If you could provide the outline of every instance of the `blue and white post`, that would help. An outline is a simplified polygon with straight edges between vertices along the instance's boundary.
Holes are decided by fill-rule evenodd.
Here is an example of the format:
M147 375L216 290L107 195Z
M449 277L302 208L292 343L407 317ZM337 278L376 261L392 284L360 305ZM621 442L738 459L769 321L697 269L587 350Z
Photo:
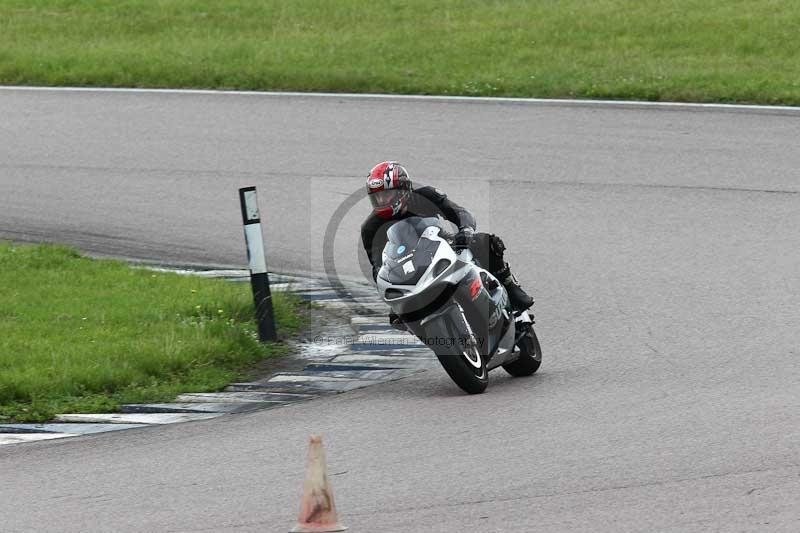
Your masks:
M251 283L254 299L259 338L260 342L273 341L277 339L265 253L257 199L256 187L239 188L239 192L249 264Z

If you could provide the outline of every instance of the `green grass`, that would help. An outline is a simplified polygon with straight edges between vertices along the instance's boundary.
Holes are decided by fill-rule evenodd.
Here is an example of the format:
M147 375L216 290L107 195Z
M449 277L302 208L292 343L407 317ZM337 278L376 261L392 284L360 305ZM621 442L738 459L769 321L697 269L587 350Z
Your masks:
M178 87L518 96L611 98L661 100L722 101L800 104L800 2L793 0L563 0L557 1L385 0L0 0L0 84Z
M0 242L0 421L42 421L60 412L104 412L116 410L120 403L171 400L178 393L219 390L260 359L286 351L285 344L262 345L256 338L250 285L133 268L115 260L97 260L80 256L73 248L50 245L15 245ZM273 296L279 330L284 334L297 330L302 320L296 311L297 299L279 292Z

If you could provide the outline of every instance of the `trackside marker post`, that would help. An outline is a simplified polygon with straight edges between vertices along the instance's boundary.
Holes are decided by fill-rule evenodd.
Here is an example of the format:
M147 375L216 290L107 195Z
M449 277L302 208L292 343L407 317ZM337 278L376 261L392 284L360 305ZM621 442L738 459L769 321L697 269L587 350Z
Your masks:
M239 193L250 272L251 283L254 299L259 338L260 342L273 341L277 339L265 253L257 198L256 187L239 188Z

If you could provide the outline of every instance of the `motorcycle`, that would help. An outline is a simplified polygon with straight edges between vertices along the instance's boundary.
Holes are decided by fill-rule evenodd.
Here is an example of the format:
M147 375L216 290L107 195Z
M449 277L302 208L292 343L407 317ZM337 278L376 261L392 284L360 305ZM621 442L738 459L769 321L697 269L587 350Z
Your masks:
M435 217L410 217L394 223L387 232L387 241L382 254L382 264L376 280L379 295L397 315L407 329L433 350L444 369L455 383L468 394L484 393L488 383L488 371L502 366L511 376L530 376L540 368L542 354L531 316L527 311L516 312L512 310L505 287L489 272L476 263L469 248L453 248L454 232L447 227L448 222Z

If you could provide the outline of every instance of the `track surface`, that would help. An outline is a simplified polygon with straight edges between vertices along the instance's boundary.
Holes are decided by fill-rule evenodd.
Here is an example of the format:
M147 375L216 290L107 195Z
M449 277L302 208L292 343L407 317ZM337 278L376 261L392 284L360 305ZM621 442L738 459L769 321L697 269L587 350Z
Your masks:
M537 297L536 314L545 356L542 372L531 379L511 379L498 370L484 396L462 396L442 371L302 405L204 422L0 448L2 531L283 531L293 523L298 503L307 434L320 431L326 438L331 474L343 520L354 531L800 531L800 388L800 116L726 112L302 97L0 91L0 239L69 241L90 252L184 263L244 264L237 187L258 185L272 269L322 272L324 233L331 214L361 183L371 164L389 157L403 160L417 180L436 185L476 212L480 228L503 235L519 276ZM343 218L333 252L337 270L357 278L357 227L368 208L363 200Z

